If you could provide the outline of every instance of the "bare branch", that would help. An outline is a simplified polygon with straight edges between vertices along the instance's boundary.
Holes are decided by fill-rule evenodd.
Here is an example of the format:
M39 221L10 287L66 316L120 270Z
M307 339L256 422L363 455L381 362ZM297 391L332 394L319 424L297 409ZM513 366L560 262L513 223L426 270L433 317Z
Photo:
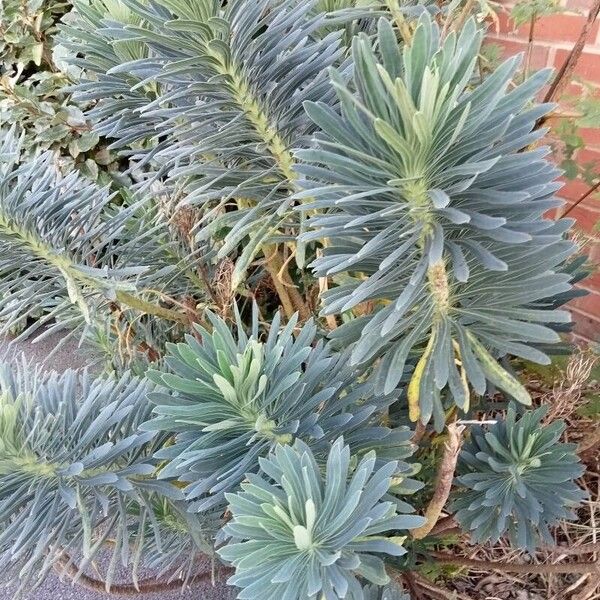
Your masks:
M487 561L468 558L440 552L432 552L430 555L435 562L443 564L452 564L462 566L470 567L476 570L486 571L495 570L503 572L551 574L564 573L600 573L600 562L590 562L561 563L549 564L521 564L499 561Z
M590 9L587 21L583 28L577 41L573 47L567 59L556 75L548 90L544 98L544 102L551 102L559 99L565 88L571 80L571 76L587 42L589 36L592 30L592 27L600 11L600 0L596 0ZM544 123L547 117L542 119L537 123L540 125Z
M412 537L415 539L421 539L427 536L435 526L449 497L458 458L463 439L462 433L466 427L453 423L447 425L448 439L444 446L444 453L438 471L434 493L424 515L427 520L425 524L418 528L411 530Z

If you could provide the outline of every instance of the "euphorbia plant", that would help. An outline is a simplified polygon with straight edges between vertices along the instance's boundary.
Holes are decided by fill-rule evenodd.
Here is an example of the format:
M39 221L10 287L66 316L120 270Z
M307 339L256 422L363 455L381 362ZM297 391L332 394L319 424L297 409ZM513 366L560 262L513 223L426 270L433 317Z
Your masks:
M568 516L547 493L548 485L562 485L561 498L574 507L581 496L573 482L581 473L573 446L557 445L560 423L538 436L539 413L526 412L532 399L508 363L511 354L543 363L570 317L561 307L572 295L574 245L564 237L571 222L547 220L545 213L557 204L558 172L546 158L535 123L549 108L532 100L548 76L541 72L514 88L511 83L518 61L512 58L481 82L474 72L482 36L474 19L458 32L439 26L436 6L349 6L328 14L321 5L294 1L90 0L79 2L65 19L63 41L83 75L74 85L75 98L94 106L87 115L95 131L120 152L135 186L114 193L55 170L50 153L20 165L18 129L6 134L0 169L0 290L6 300L0 314L7 328L19 320L33 330L42 323L69 329L106 350L108 371L91 382L89 374L45 375L18 370L3 377L0 411L0 546L2 565L17 566L25 583L43 578L52 565L91 585L84 568L111 540L112 558L103 583L108 591L157 590L162 584L138 585L138 566L151 567L165 586L192 584L199 556L211 553L242 598L402 598L401 575L427 559L441 511L457 510L457 521L480 540L510 532L510 541L531 549L558 519ZM475 419L495 390L521 404L487 434ZM418 455L449 436L433 489L407 499L429 481L419 476ZM476 425L453 489L452 480L463 437L472 435L456 420L466 415ZM117 561L131 570L132 586L112 583Z

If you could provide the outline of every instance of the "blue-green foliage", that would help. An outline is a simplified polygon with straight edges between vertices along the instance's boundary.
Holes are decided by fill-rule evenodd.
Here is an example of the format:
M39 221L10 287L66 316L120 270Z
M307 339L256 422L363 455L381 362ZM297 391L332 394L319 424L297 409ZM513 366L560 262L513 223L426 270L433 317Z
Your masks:
M574 481L585 471L577 456L575 444L559 442L566 426L564 422L541 423L548 407L526 412L518 418L515 408L510 406L506 417L487 429L474 429L460 456L457 481L459 492L453 503L456 518L462 528L469 532L474 542L497 541L502 535L507 534L513 546L532 550L541 543L553 543L549 527L564 519L575 518L573 510L586 495Z
M75 170L63 175L56 167L54 155L50 152L39 154L35 161L20 162L22 141L14 127L0 143L0 320L0 333L14 328L23 329L25 336L45 324L49 328L83 331L106 326L111 330L122 325L111 322L111 311L120 313L124 322L130 317L136 326L128 328L127 335L133 347L136 332L144 328L145 314L151 309L158 316L166 312L157 303L155 289L160 289L163 297L203 296L195 269L205 261L183 244L167 221L156 197L129 197L117 207L117 199L108 189L88 180ZM159 319L147 328L165 337L173 323L162 324ZM176 314L178 322L186 320Z
M85 373L44 374L34 369L12 369L3 364L0 368L0 567L18 569L22 585L41 581L56 562L70 555L83 557L79 568L85 569L104 547L106 540L114 540L106 582L109 589L116 565L121 563L131 569L135 579L137 567L154 555L154 568L184 568L192 554L210 547L201 521L196 521L194 537L179 535L177 542L170 538L168 546L162 546L160 533L171 536L173 528L159 516L161 512L175 522L184 496L174 485L152 478L157 466L153 453L166 439L159 434L139 432L138 427L149 415L150 407L145 397L152 384L127 374L118 379L108 378L92 379ZM143 546L148 554L139 558ZM159 512L153 509L158 503L162 506Z
M429 14L437 10L429 0L376 3L350 0L75 0L75 10L66 17L61 36L82 76L73 93L90 107L91 137L109 141L132 188L113 193L74 174L60 175L49 152L22 164L17 129L0 134L0 330L46 323L93 333L117 369L156 362L147 377L90 378L87 374L46 375L2 372L0 380L0 567L16 567L25 582L38 582L64 556L81 557L84 571L109 539L113 547L105 578L109 589L119 561L129 569L135 584L139 565L182 584L194 577L199 555L215 551L236 570L230 581L247 600L407 600L404 592L390 581L385 567L408 551L407 531L424 523L402 496L420 489L408 460L415 449L404 417L443 429L456 407L468 412L473 394L483 395L491 384L525 405L532 401L521 381L498 363L507 354L547 363L546 349L568 325L569 314L560 308L570 297L579 262L566 263L575 245L564 237L571 221L543 217L557 204L558 172L547 158L536 123L550 108L533 101L549 75L544 71L512 86L519 60L512 57L481 82L475 69L483 35L473 18L458 32L442 33ZM582 473L573 446L559 442L564 424L542 424L542 409L518 417L512 406L505 421L473 432L462 453L453 504L457 520L475 541L496 540L506 533L516 546L532 549L583 497L574 480ZM267 276L277 290L287 318L276 311ZM326 320L307 319L321 299Z
M223 3L207 0L192 2L186 0L145 3L131 0L121 3L106 0L90 4L78 3L78 17L73 26L65 28L65 42L75 54L83 41L87 48L86 56L73 61L86 72L74 95L83 102L99 101L90 114L98 131L112 140L112 148L135 147L134 159L147 166L170 187L176 187L187 205L199 206L206 212L198 236L204 238L227 232L219 256L234 255L241 241L245 250L237 257L234 285L244 281L246 269L263 244L293 225L291 211L294 182L292 148L306 146L316 127L304 111L302 101L333 101L334 92L328 81L327 68L343 60L340 25L321 12L313 14L314 2L247 0ZM321 34L331 25L330 33Z
M477 394L484 394L488 380L523 403L531 402L526 389L511 375L499 367L494 357L510 353L540 362L549 361L538 345L559 341L554 325L570 321L568 312L552 309L550 297L570 290L570 275L561 273L561 263L573 252L574 244L562 238L572 221L546 219L545 212L561 203L555 196L559 171L545 159L549 148L534 145L545 133L534 125L550 106L530 103L547 80L549 72L541 71L514 88L509 88L519 63L518 56L508 60L481 83L473 78L482 35L472 18L459 34L452 32L442 39L437 25L425 14L420 20L410 46L401 46L388 19L380 20L376 45L366 35L355 36L352 46L354 69L350 83L333 69L330 80L338 95L339 108L321 102L305 104L308 113L319 126L315 148L297 151L304 190L296 198L308 201L299 208L313 213L304 240L327 239L322 257L312 262L316 275L332 277L338 284L324 294L323 314L346 313L367 302L373 309L356 318L350 318L330 336L344 346L353 343L352 363L370 363L381 356L377 389L388 393L398 385L408 360L419 359L408 400L414 404L413 417L426 422L434 415L438 426L443 426L442 390L448 389L456 405L465 410L469 407L469 382Z
M411 455L410 430L402 427L391 430L380 425L380 410L392 402L395 396L375 397L370 383L355 383L356 371L346 368L345 356L331 353L316 336L316 327L311 321L298 329L295 317L282 328L279 313L274 317L268 334L262 334L255 312L250 336L246 333L238 315L237 327L233 334L222 319L209 313L208 318L212 331L197 326L198 339L188 335L185 343L170 346L166 362L171 372L153 371L150 376L166 389L151 394L156 417L144 425L144 429L175 433L174 443L157 452L156 458L166 461L160 472L160 478L176 478L188 484L185 488L186 499L192 500L190 510L200 510L223 502L225 492L235 490L246 474L257 470L259 458L265 456L278 443L290 444L297 438L302 439L316 451L327 451L329 443L343 433L354 452L361 453L375 446L382 448L381 457L405 458ZM412 469L401 462L398 471L407 474Z
M240 492L227 495L233 519L224 527L224 534L231 539L218 551L220 556L235 566L236 572L228 582L241 588L239 599L284 600L301 600L350 598L360 600L364 597L357 575L380 586L389 582L381 555L402 556L406 551L402 545L404 537L384 537L388 534L420 526L425 521L422 517L398 513L393 499L386 496L397 468L395 462L388 463L377 469L375 452L368 453L353 470L350 449L340 437L333 445L329 454L324 476L309 448L299 440L293 447L279 445L268 458L261 459L261 469L264 475L249 475Z
M410 596L405 592L398 582L394 581L387 585L382 587L377 585L371 584L366 585L363 589L363 596L364 600L411 600Z

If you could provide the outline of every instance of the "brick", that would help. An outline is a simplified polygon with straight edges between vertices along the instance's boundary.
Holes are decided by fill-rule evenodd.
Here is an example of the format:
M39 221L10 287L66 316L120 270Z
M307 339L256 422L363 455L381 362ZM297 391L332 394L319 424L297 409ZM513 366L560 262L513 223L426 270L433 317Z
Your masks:
M586 340L587 341L597 341L600 333L600 318L596 318L595 316L586 314L574 309L571 310L574 323L573 331L577 336Z
M588 289L578 285L577 287L583 289L588 292L585 296L582 296L573 300L569 304L569 308L573 308L588 315L590 315L598 318L600 324L600 292Z
M587 12L592 6L594 0L566 0L565 5L566 9L577 10L583 12Z
M525 54L527 50L527 43L517 40L507 40L498 38L493 35L488 35L487 38L488 43L496 44L502 48L502 52L501 54L503 58L508 58L517 54L521 53ZM532 49L530 61L530 67L533 69L540 69L546 67L548 62L549 50L547 47L534 45Z
M597 165L597 170L600 175L600 147L596 148L594 145L589 144L583 148L577 151L576 156L577 162L581 165L588 165L590 164Z
M534 30L535 42L531 58L531 67L535 69L544 67L550 61L556 68L560 68L568 56L570 47L577 39L585 22L582 16L575 14L561 14L546 17L538 21ZM594 274L581 284L587 288L596 291L592 296L574 302L574 313L577 323L576 331L585 339L597 339L600 332L600 273L597 269ZM504 57L526 52L529 29L528 23L516 29L507 12L501 12L499 16L499 27L500 35L495 35L492 28L488 37L489 43L494 43L502 47ZM580 79L600 85L600 46L594 47L595 42L600 43L599 23L596 23L587 47L576 68L575 73ZM598 235L596 228L600 218L600 205L594 198L590 198L571 210L569 216L578 219L576 227L590 235ZM586 147L578 152L576 159L581 163L600 161L600 129L589 128L579 131L586 142ZM575 201L588 191L589 187L585 182L578 180L573 181L567 180L563 189L557 195L568 200ZM591 0L564 0L562 4L571 12L578 11L584 14L591 4ZM568 95L577 96L581 95L582 87L575 79L565 91L565 100ZM600 261L600 241L587 245L590 257ZM552 119L547 125L556 127L557 119ZM564 103L563 108L568 111L569 107ZM568 203L563 210L569 207Z
M590 340L597 341L600 334L600 293L588 290L588 294L584 296L577 298L567 305L572 315L572 319L574 323L573 332L578 335Z
M594 342L597 341L582 336L572 332L569 336L570 341L573 345L584 349L590 345L590 342Z
M577 81L570 81L564 89L561 99L561 103L562 105L559 109L561 108L566 111L571 112L574 110L572 105L573 101L582 96L584 92L584 86L581 82Z
M586 18L579 14L559 14L549 15L538 19L535 23L533 34L534 43L538 43L543 41L550 42L576 42L580 35L582 30L586 23ZM529 37L530 24L526 23L517 28L508 16L504 15L504 19L500 19L500 31L513 35L527 41ZM596 22L593 26L588 39L595 42L600 27L600 23Z
M600 239L596 239L590 244L588 254L590 261L594 263L600 263Z
M579 133L583 138L587 145L596 145L600 146L600 122L598 128L580 128Z
M571 10L567 9L563 12L541 17L535 21L533 33L534 42L555 42L564 43L577 41L587 20L587 7L576 7ZM517 26L510 15L511 7L505 7L505 9L498 12L495 19L491 23L491 29L497 33L512 36L527 42L530 34L530 22ZM597 20L592 26L588 39L588 45L593 45L597 43L600 29L600 24Z
M508 34L515 34L515 27L514 23L510 17L509 12L504 10L500 10L496 15L497 21L491 26L495 28L497 26L499 33Z
M558 191L557 195L561 198L568 200L575 200L579 199L582 195L588 191L589 187L584 181L578 179L572 180L567 180L563 178L564 186Z
M566 216L577 220L575 227L586 233L594 235L598 233L598 223L600 223L600 210L592 208L588 205L588 198L572 209ZM568 204L564 206L563 213L569 206ZM589 201L592 205L594 201L593 199Z
M576 65L574 72L574 76L595 83L600 83L600 53L593 53L585 50L581 55ZM564 63L569 55L569 51L562 49L558 49L556 55L554 63L556 68L560 68Z
M543 40L565 42L577 42L582 30L586 23L587 18L583 16L570 14L556 14L544 17L538 20L535 26L534 35L534 40ZM592 44L596 39L600 26L597 20L592 26L591 32L588 38Z

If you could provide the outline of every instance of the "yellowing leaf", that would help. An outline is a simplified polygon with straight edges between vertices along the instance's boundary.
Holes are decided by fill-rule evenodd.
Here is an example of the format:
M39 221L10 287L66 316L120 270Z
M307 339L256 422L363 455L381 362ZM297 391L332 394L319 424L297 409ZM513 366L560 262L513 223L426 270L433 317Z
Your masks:
M43 43L37 43L32 46L31 50L33 62L38 66L41 64L43 53Z
M478 359L484 371L487 378L496 386L507 393L519 402L525 405L531 405L532 401L528 392L524 386L514 377L504 369L500 365L497 361L471 332L467 332L467 336L474 352Z
M426 348L417 365L410 380L407 393L409 409L409 418L412 422L416 422L420 418L419 395L420 385L426 365L433 350L435 338L433 331Z

